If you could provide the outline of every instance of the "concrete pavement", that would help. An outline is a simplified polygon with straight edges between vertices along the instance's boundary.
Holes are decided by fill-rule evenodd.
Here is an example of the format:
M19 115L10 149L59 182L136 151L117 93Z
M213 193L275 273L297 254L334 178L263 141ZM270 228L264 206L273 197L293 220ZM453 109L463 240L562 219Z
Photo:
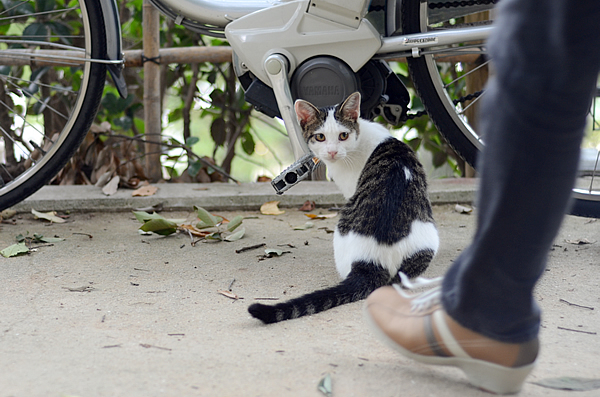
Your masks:
M160 205L166 210L188 210L195 205L199 205L208 210L256 210L262 203L273 200L280 200L283 207L291 207L300 206L306 200L312 200L322 207L331 206L345 202L343 197L333 182L302 182L279 197L269 183L243 183L179 184L155 184L159 189L155 195L147 197L131 197L132 190L120 189L112 196L104 196L101 189L93 186L72 185L68 186L44 186L40 191L12 208L20 212L30 212L33 207L39 211L125 211L138 208ZM461 202L470 202L474 200L477 183L476 179L450 179L431 180L429 188L430 198L433 204L443 204Z
M260 185L235 186L161 185L157 197L131 198L131 190L106 198L85 187L47 187L19 206L15 224L0 224L0 249L12 244L17 234L58 236L66 239L49 245L42 244L30 255L0 259L0 397L133 396L324 396L316 387L324 376L331 376L333 396L458 396L465 397L489 395L469 386L460 370L416 364L388 349L371 335L362 318L362 301L312 316L267 326L252 319L245 309L254 301L277 302L339 282L333 263L331 233L337 219L314 220L314 228L294 230L309 219L296 208L308 198L322 206L313 212L327 213L327 207L343 201L331 184L301 184L279 198ZM573 392L553 390L531 383L548 378L571 376L600 379L600 221L568 216L556 241L547 270L534 295L544 312L541 336L543 346L539 362L521 396L573 396ZM189 235L179 234L167 237L139 235L139 223L128 210L160 203L174 211L162 213L168 218L185 218L197 204L229 218L244 214L245 238L234 242L192 244ZM439 277L467 245L474 232L475 213L468 215L455 212L454 203L470 204L475 192L475 181L469 189L454 186L452 180L436 190L437 181L430 185L441 241L441 249L424 276ZM40 211L71 211L66 224L51 224L34 218L29 212L32 207ZM285 213L277 216L261 215L257 207L270 199L281 199ZM264 248L278 248L286 252L282 256L264 259ZM217 292L229 289L240 298L235 301ZM599 396L599 390L576 393L578 397ZM262 248L236 253L239 249L264 243ZM88 190L94 201L79 192ZM452 199L458 190L467 195Z

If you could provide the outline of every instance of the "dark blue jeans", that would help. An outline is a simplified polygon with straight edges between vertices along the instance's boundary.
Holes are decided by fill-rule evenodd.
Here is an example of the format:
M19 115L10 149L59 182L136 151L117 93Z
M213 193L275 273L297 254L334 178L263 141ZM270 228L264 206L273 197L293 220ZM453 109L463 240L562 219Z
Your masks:
M533 290L546 265L547 256L569 204L570 192L576 174L583 131L600 66L600 0L501 0L496 20L496 29L488 44L495 71L494 77L489 82L480 113L480 123L486 146L479 162L481 185L478 198L478 226L473 242L460 256L445 276L442 289L442 303L448 314L465 327L497 340L514 343L521 343L535 338L539 332L540 310L533 298Z

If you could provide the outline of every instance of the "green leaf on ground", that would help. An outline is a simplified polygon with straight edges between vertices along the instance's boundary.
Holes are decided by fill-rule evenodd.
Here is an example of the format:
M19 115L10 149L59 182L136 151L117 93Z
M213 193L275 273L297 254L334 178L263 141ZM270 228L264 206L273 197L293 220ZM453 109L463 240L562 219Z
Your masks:
M238 215L231 220L227 226L227 230L231 232L232 232L238 227L242 224L243 218L243 216L239 215Z
M283 251L279 249L275 249L269 248L267 249L265 249L265 253L267 256L271 256L275 255L280 256L283 254Z
M142 223L155 219L165 219L163 216L155 212L151 214L148 213L144 211L133 211L133 213L137 220Z
M24 244L26 243L16 243L6 248L1 251L0 252L1 255L7 258L17 256L22 254L29 253L29 248Z
M294 227L293 229L296 230L306 230L314 227L314 223L310 221L308 221L303 225Z
M326 374L320 381L318 385L318 390L328 397L332 396L332 381L331 376L330 374Z
M29 235L29 231L24 235L19 233L15 238L18 243L36 242L37 243L53 243L62 241L66 240L64 238L54 237L45 237L42 235L35 232L31 238Z
M46 237L39 235L37 237L34 235L36 241L47 243L53 243L60 242L65 240L64 238L50 237Z
M600 389L600 379L585 378L571 377L560 377L558 378L548 378L537 381L531 383L544 387L558 390L577 391L588 391L598 389Z
M151 214L147 212L143 211L133 211L133 213L137 220L142 223L145 223L152 220L165 220L169 222L174 223L178 225L182 224L187 220L185 219L169 219L165 218L161 215L155 212Z
M218 241L222 241L223 239L220 232L215 232L206 236L205 239L210 240Z
M239 240L244 236L245 232L245 228L240 228L239 230L234 233L229 235L223 239L230 242Z
M177 225L176 223L163 218L164 219L153 219L146 222L139 229L145 232L152 232L161 235L169 235L175 233L177 230Z
M202 224L198 224L204 227L212 227L216 226L219 222L218 218L212 215L207 211L201 207L194 207L197 213L198 217L202 222ZM200 229L200 226L196 226L199 227Z

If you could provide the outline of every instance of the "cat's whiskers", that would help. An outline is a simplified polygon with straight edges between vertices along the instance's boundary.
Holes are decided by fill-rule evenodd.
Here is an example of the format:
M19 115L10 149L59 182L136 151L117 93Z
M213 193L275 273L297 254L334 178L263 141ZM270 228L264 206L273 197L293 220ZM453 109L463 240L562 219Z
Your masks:
M355 155L355 154L359 154L359 155L363 152L357 148L355 149L348 149L345 156L341 161L351 169L353 169L358 165L362 170L363 164L357 164L358 161L359 163L358 157L360 157Z
M350 168L354 168L355 164L355 160L354 157L350 156L347 156L342 159L342 162Z

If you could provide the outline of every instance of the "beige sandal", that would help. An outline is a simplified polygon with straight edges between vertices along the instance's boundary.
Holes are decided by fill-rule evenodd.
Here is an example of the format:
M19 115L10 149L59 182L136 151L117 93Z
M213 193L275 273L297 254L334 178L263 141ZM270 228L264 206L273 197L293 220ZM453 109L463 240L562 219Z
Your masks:
M538 339L521 344L504 343L490 339L467 329L458 324L444 312L439 299L441 291L440 287L410 297L398 284L392 287L384 287L377 290L368 298L365 307L365 317L373 330L386 344L408 357L427 364L455 366L463 370L471 384L487 391L499 394L511 394L519 392L526 378L534 367L539 347ZM412 288L431 284L440 280L431 280L419 279L413 284L402 274L403 285Z

